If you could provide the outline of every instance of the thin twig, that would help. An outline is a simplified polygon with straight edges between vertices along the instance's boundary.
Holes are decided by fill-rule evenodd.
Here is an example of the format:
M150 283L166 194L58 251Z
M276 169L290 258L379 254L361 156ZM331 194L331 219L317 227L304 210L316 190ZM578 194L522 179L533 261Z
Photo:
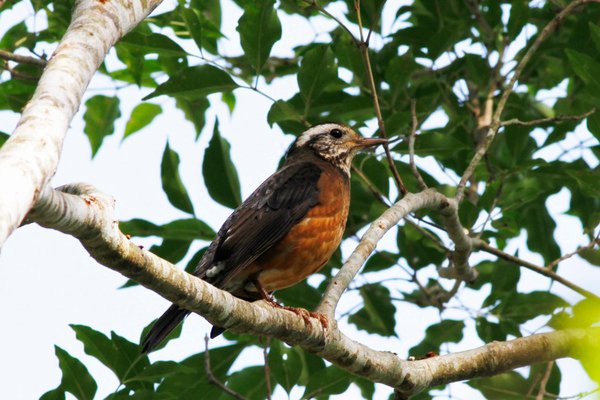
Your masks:
M271 400L272 389L270 375L270 368L268 358L268 352L270 347L271 337L266 337L265 341L265 345L263 349L264 367L265 380L266 390L266 399Z
M538 119L529 121L522 121L516 118L500 122L500 126L509 126L513 125L530 126L559 122L570 121L578 121L586 118L596 112L596 108L594 107L589 111L583 114L579 115L564 115L555 117Z
M497 256L505 260L509 261L543 275L566 286L585 297L589 298L598 299L598 296L565 279L551 270L541 266L539 266L504 252L492 246L480 239L473 238L473 245L478 248L486 252Z
M36 82L40 79L37 77L33 76L29 74L24 73L15 70L6 63L2 64L0 64L0 69L3 69L7 71L11 74L12 78L20 79L35 82Z
M416 179L421 190L426 190L428 187L418 170L415 164L414 155L415 157L414 146L418 124L416 112L416 101L412 98L410 103L411 111L411 115L412 125L410 134L408 142L409 156L409 165Z
M336 17L327 11L327 10L317 3L317 1L315 0L310 1L306 0L306 2L315 8L320 12L333 20L348 33L351 38L356 46L357 46L358 48L360 43L352 33L349 28Z
M34 65L39 66L43 68L47 65L48 61L43 59L27 56L17 54L3 50L0 50L0 58L9 61L13 61L19 63Z
M551 262L544 267L548 270L553 270L561 262L588 249L592 249L596 245L600 243L599 239L600 231L599 231L598 235L585 246L578 247L575 251L565 254L555 260Z
M517 66L496 107L490 126L484 139L477 149L471 161L462 176L457 189L456 198L458 202L462 201L466 184L493 141L500 125L500 119L508 98L512 92L517 81L526 65L540 46L542 42L550 36L562 20L571 13L579 6L590 2L600 3L600 0L577 0L569 4L546 25L540 33L534 42L529 48Z
M536 400L542 400L545 398L546 392L546 387L550 377L553 368L554 362L555 361L550 361L547 363L547 367L543 376L540 383L540 389L536 397Z
M208 342L209 344L209 339L208 335L205 335L205 352L204 356L205 366L205 371L208 382L216 386L229 395L238 400L248 400L244 396L238 393L232 389L228 387L215 377L211 369L209 349Z
M379 128L382 137L387 138L384 122L382 115L376 86L370 60L368 43L363 40L362 29L363 29L361 20L360 5L360 1L355 1L355 5L361 40L358 46L366 69L368 79ZM401 194L404 195L408 192L395 165L394 161L389 148L389 144L385 142L384 147L389 166L397 186Z

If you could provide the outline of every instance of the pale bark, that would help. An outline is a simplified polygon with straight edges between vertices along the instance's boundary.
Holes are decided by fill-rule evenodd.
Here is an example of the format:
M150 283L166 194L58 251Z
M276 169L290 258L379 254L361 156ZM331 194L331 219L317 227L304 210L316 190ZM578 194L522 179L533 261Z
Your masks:
M8 140L0 149L0 186L5 189L0 191L0 248L11 232L17 228L55 172L69 124L80 105L82 96L89 82L112 45L147 16L162 0L131 1L123 0L100 1L94 0L79 0L76 4L69 28L49 61L32 98L24 109L17 126Z
M473 350L414 361L407 361L388 351L378 351L352 340L343 334L332 319L326 328L315 318L303 318L287 310L273 307L263 302L250 303L240 299L176 268L171 264L137 246L121 233L113 213L114 200L85 184L67 185L57 190L45 190L28 218L42 225L75 236L98 262L132 279L169 300L203 316L210 322L236 332L276 338L314 353L350 372L393 387L407 396L434 385L501 373L510 369L572 355L581 346L585 347L600 340L600 328L569 330L540 334L505 342L495 342ZM448 199L432 190L408 195L375 221L359 246L363 249L357 257L367 257L374 245L369 243L381 236L384 230L410 210L434 206ZM340 296L341 292L329 290L325 296Z

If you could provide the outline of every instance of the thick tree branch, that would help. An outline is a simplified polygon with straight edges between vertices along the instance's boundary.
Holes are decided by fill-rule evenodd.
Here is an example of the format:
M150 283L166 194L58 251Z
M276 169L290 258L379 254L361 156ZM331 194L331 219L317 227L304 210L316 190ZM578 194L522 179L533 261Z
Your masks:
M495 342L473 350L416 361L404 361L391 352L374 350L348 338L338 329L334 320L326 329L315 319L305 319L292 312L268 305L264 302L249 303L236 297L176 268L166 261L138 247L120 232L113 214L114 200L85 184L65 186L56 191L49 189L44 191L29 218L43 226L59 230L77 237L88 251L97 261L152 290L169 300L203 316L210 322L236 332L273 337L312 352L353 373L393 387L408 396L431 386L482 376L492 375L523 366L574 355L579 346L585 346L600 340L600 328L576 329L535 335L507 342ZM415 195L409 194L385 214L397 220L418 204L438 208L446 197L430 190ZM374 222L372 235L382 235L383 228L376 225L385 221Z
M82 96L90 80L103 60L108 50L116 41L140 22L159 4L162 0L132 1L119 0L111 1L79 0L76 4L70 26L47 65L32 98L23 111L19 123L10 137L0 150L0 186L11 189L0 191L0 247L13 230L17 228L55 172L69 124L79 107Z
M540 46L542 42L550 36L563 19L576 10L578 7L587 3L600 3L600 0L577 0L569 4L547 24L527 51L518 64L511 78L498 102L490 125L485 137L478 146L472 159L462 176L457 188L456 199L460 202L464 196L464 192L466 184L474 172L477 166L487 151L493 141L500 126L500 119L507 101L515 86L523 70L533 55Z

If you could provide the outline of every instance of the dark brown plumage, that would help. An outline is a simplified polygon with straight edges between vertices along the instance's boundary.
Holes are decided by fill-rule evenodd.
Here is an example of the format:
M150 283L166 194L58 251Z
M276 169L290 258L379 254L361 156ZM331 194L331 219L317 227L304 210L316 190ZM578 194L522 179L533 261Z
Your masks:
M351 161L358 150L383 143L385 139L363 139L350 128L337 124L323 124L311 128L298 137L288 152L284 165L257 188L227 219L199 263L194 274L204 280L245 300L252 301L267 297L267 293L294 285L321 268L329 259L341 241L348 214L349 204L349 181ZM190 312L174 304L159 318L142 342L144 352L152 351ZM212 327L211 338L223 332L224 328Z

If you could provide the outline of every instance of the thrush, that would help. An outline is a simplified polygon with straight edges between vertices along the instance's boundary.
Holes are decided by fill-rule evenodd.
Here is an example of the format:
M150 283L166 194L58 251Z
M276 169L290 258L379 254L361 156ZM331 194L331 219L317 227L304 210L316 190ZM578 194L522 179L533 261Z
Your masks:
M327 123L312 127L301 134L290 147L282 167L262 183L227 219L202 257L195 271L194 275L219 288L248 301L264 299L273 304L271 293L298 283L324 266L340 244L348 216L350 196L350 175L352 159L359 150L385 143L386 139L361 137L348 126L332 123ZM143 352L150 352L191 312L174 304L157 321L142 341ZM211 329L211 338L221 334L225 329L215 326Z

